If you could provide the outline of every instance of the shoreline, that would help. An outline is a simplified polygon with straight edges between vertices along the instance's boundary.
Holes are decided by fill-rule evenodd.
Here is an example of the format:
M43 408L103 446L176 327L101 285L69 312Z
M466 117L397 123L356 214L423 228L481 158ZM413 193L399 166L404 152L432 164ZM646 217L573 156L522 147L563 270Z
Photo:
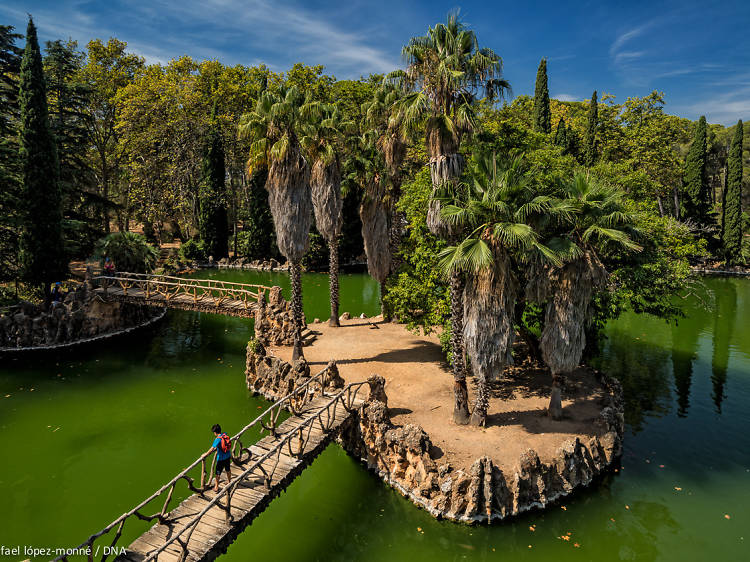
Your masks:
M561 438L553 454L545 453L543 461L530 443L524 442L518 465L496 456L512 454L499 442L491 459L487 454L473 456L468 462L448 461L450 451L442 451L420 424L392 422L402 408L388 408L384 378L374 374L370 379L381 379L381 389L353 417L338 439L343 448L383 481L413 503L437 518L468 524L506 520L536 509L543 509L593 484L619 464L624 430L624 404L620 382L601 373L587 368L604 391L600 401L603 405L590 425L594 433L586 432L571 438ZM248 390L273 401L308 379L312 365L316 370L320 362L297 361L292 364L252 342L248 345L246 379ZM455 437L470 432L490 440L484 429L453 426L449 429ZM338 367L342 376L347 377L341 369L347 365L343 361ZM405 404L401 395L400 407Z

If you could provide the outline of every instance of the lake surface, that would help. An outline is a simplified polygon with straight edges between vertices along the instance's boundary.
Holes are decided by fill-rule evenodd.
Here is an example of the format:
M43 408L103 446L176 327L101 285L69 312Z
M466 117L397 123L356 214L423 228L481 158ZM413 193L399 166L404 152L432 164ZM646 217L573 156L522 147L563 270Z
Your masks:
M552 560L750 560L750 279L706 279L706 295L686 301L687 317L674 326L650 317L626 315L607 326L609 340L596 365L625 383L627 431L621 471L607 476L602 483L545 512L529 514L507 524L472 527L437 521L383 484L337 446L332 444L236 541L221 560ZM212 438L210 426L218 421L231 433L254 417L268 402L248 395L244 382L245 345L252 333L251 321L172 310L163 322L151 330L70 353L3 362L0 366L0 447L3 451L0 478L0 546L73 547L142 500L208 448ZM378 314L378 285L364 274L351 274L341 278L341 312ZM302 277L307 320L328 318L327 275L312 274ZM198 275L289 288L285 274L211 269ZM132 538L149 526L138 522L124 533Z

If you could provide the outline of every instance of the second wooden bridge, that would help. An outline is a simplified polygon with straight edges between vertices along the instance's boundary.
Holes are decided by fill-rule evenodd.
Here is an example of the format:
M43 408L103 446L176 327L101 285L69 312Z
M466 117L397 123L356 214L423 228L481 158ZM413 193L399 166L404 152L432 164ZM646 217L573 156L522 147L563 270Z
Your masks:
M172 308L220 314L231 316L251 318L258 305L258 301L272 289L266 286L207 279L194 279L162 275L127 273L123 272L115 275L99 275L91 279L98 293L107 298L149 306Z
M354 411L365 402L359 394L366 381L333 388L339 378L331 365L296 388L287 396L276 402L232 438L232 480L216 493L212 490L211 479L216 461L214 453L205 453L145 500L74 549L75 553L88 552L88 560L107 560L109 552L118 552L117 560L131 562L212 560L219 556L244 528L309 465L337 434ZM133 541L127 549L118 550L118 544L127 523L138 521L157 522L153 526ZM183 480L192 494L175 507L171 508L177 486ZM253 430L269 431L269 435L246 447L242 439L253 438ZM150 515L144 512L152 505L162 506L157 512ZM292 415L279 424L280 416L287 409ZM65 555L56 560L69 560Z

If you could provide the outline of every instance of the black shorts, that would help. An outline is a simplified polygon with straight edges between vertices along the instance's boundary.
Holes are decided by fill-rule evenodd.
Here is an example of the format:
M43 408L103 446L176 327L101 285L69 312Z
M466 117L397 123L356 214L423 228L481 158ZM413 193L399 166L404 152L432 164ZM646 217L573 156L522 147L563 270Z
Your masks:
M221 474L222 471L226 471L228 473L230 470L230 466L231 458L229 458L222 460L218 460L216 464L216 473L217 475Z

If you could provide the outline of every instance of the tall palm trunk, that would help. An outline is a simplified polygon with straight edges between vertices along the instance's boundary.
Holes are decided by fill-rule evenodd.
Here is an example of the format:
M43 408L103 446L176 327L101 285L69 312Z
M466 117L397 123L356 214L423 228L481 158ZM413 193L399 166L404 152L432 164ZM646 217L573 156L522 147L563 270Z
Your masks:
M566 374L571 372L579 365L586 343L585 328L593 293L606 282L607 272L595 254L586 251L583 256L552 272L546 290L553 292L546 306L544 325L540 342L542 356L552 373L552 388L548 410L548 415L557 421L562 418L561 393Z
M329 250L329 286L331 314L329 321L329 325L335 327L340 327L339 318L339 269L338 246L338 239L335 237L328 242Z
M463 425L469 423L468 394L464 354L463 335L463 300L464 280L462 275L457 272L452 272L450 280L451 308L452 330L451 334L452 364L452 370L454 378L454 404L453 419L456 424Z
M468 403L468 393L463 358L465 353L463 333L464 325L464 286L463 279L457 274L453 274L450 281L452 338L451 344L454 360L453 364L454 384L454 422L458 424L465 424L469 422ZM464 166L464 157L456 151L433 145L437 137L433 134L428 134L428 143L434 156L430 158L429 164L433 190L448 181L453 181L460 177ZM427 226L432 233L448 241L452 240L455 234L449 224L440 217L441 204L438 200L432 199L429 205L427 217ZM483 412L488 408L486 403ZM462 359L456 362L456 357Z
M302 329L307 326L303 315L302 298L301 273L301 265L299 261L295 261L291 263L290 273L292 293L292 304L293 318L298 336L300 336Z
M494 266L490 269L467 275L467 280L464 292L464 335L467 352L471 362L477 384L477 394L470 421L471 425L484 426L487 413L489 396L488 383L496 378L507 365L512 363L512 346L515 333L514 326L514 307L517 291L517 282L512 273L509 258L505 252L495 249Z

